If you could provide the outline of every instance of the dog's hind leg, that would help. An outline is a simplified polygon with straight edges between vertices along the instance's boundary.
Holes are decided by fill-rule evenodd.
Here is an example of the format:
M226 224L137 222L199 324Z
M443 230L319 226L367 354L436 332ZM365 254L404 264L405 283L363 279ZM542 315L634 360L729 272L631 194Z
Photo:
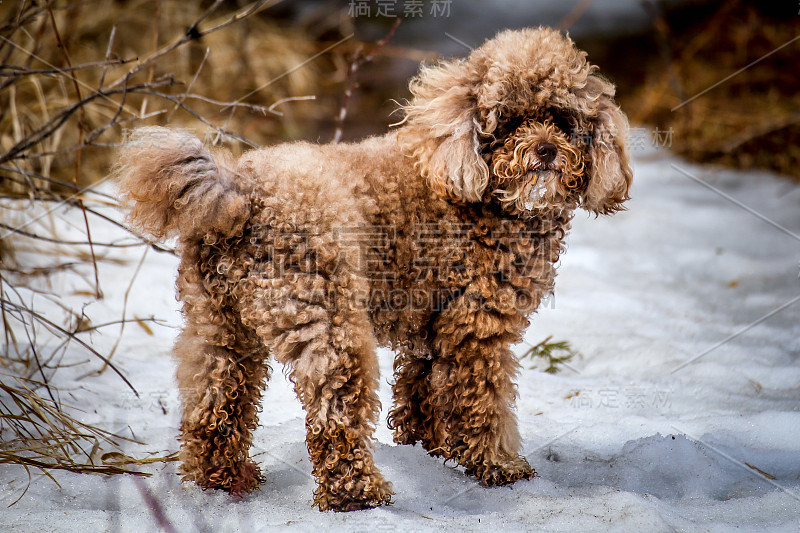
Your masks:
M237 496L253 490L262 479L258 468L249 458L249 449L252 443L252 432L258 424L258 403L270 370L266 360L266 350L241 353L219 345L209 344L199 333L197 327L190 322L176 343L175 352L178 359L178 377L183 407L180 439L182 443L181 457L184 480L196 482L202 489L212 488L225 490Z
M378 369L374 338L366 307L368 281L353 274L345 263L328 269L298 271L301 260L294 263L296 270L272 277L262 272L255 273L245 282L250 289L243 302L243 319L264 341L277 360L285 364L290 378L306 412L307 444L317 485L313 502L321 510L349 511L390 503L391 485L383 477L373 461L371 439L380 406L377 394ZM334 259L337 253L325 256Z

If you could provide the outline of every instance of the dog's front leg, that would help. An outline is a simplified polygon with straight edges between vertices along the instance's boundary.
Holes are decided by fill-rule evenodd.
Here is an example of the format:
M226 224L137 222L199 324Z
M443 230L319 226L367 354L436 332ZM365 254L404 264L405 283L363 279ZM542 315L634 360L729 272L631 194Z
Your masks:
M496 298L497 292L487 284L483 287L475 284L443 311L435 321L436 337L434 343L437 354L432 366L430 377L430 403L433 407L434 443L429 453L455 460L486 485L507 484L536 474L525 459L519 455L520 441L514 409L516 386L513 380L520 364L509 348L510 343L517 341L527 321L510 306L501 304Z

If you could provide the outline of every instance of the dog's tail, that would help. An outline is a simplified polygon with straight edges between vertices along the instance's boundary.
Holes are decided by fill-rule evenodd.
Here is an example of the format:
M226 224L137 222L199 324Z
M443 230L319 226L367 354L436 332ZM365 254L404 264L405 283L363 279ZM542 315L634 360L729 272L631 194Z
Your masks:
M226 237L239 233L250 214L250 198L238 182L231 156L222 153L213 155L204 149L200 140L187 132L160 127L145 127L134 130L129 136L122 150L115 170L123 198L129 209L128 218L137 227L158 238L179 234L185 237L199 237L210 234Z

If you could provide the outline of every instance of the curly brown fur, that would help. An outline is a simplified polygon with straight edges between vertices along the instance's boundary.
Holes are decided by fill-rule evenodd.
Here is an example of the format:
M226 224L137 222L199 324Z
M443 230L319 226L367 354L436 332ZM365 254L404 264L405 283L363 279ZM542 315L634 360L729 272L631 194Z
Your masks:
M351 144L323 145L291 143L248 152L235 162L228 154L209 154L188 134L158 127L136 131L120 162L121 190L130 203L133 222L157 236L178 234L182 260L177 283L187 325L175 348L184 409L181 431L183 471L187 480L239 494L253 489L262 478L248 456L260 393L269 374L268 356L284 364L306 411L307 444L318 485L313 502L322 510L351 510L389 503L393 491L373 462L371 437L378 414L376 345L391 346L396 351L393 407L388 418L398 444L420 443L429 453L456 461L486 485L511 483L535 474L520 452L514 408L518 363L509 347L521 339L529 318L553 287L556 266L576 206L604 215L622 209L632 178L625 145L627 121L612 99L614 91L569 39L552 30L541 28L501 33L465 58L425 67L411 83L413 99L405 108L405 123L397 132Z
M240 181L233 171L234 166L229 155L222 152L215 157L205 151L200 141L189 133L152 127L134 130L125 143L125 149L121 151L117 167L121 188L131 209L129 218L141 229L159 238L179 233L185 236L201 236L210 232L226 235L238 233L250 215L249 198L240 189Z

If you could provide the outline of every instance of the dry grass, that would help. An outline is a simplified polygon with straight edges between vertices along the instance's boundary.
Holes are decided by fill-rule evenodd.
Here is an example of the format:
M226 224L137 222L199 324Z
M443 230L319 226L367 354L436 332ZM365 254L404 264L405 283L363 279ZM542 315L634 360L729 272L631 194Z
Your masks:
M313 64L284 75L302 62L319 47L290 30L279 28L269 18L257 15L272 3L268 0L257 1L237 12L226 12L219 6L207 14L198 2L135 0L127 2L48 2L37 6L29 2L0 4L0 20L12 21L0 30L0 133L0 170L15 175L2 181L3 190L26 190L31 180L39 187L53 185L43 182L42 176L85 186L106 175L113 157L113 148L120 140L124 129L148 123L167 123L188 128L218 142L229 142L236 149L298 129L291 104L269 111L270 106L283 98L312 95L318 78ZM212 30L244 13L248 15L216 31Z
M118 447L121 440L133 441L77 420L65 411L65 407L53 399L45 398L36 393L34 389L43 389L53 393L52 387L44 383L7 374L0 374L5 382L0 382L0 425L3 429L3 439L0 448L0 464L21 464L28 473L30 480L31 468L39 470L55 481L49 470L66 470L79 473L119 474L124 473L147 476L151 474L124 468L125 463L115 462L116 456L107 454L99 456L103 445ZM174 460L170 457L161 457L159 461ZM24 491L19 497L14 503L24 496Z
M800 19L794 6L790 17L774 18L752 3L738 1L720 2L709 15L691 18L691 13L682 13L682 20L694 20L691 24L676 24L680 19L667 13L656 17L656 33L661 58L649 57L644 81L620 79L620 86L634 84L635 90L621 93L622 104L634 122L647 123L664 130L672 128L672 149L692 159L742 168L766 168L800 179L800 109L797 105L800 65Z

